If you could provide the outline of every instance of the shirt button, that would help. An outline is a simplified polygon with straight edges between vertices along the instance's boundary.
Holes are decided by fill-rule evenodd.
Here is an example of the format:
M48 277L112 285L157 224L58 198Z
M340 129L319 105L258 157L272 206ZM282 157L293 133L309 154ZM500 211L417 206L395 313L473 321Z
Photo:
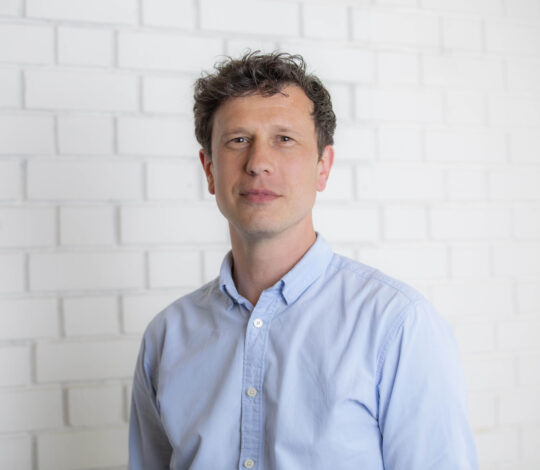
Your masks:
M253 387L251 387L247 389L247 395L251 397L255 397L257 394L257 390Z
M246 459L243 464L245 468L246 468L250 469L254 467L255 463L252 459Z
M258 319L255 319L253 323L256 328L261 328L263 326L263 322L260 318L256 318Z

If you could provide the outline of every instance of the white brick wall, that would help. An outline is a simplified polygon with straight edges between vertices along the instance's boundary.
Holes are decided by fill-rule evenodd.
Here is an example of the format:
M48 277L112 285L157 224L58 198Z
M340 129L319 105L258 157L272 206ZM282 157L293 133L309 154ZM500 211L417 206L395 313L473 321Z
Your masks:
M304 54L310 68L329 86L338 118L335 165L326 191L317 196L315 227L340 251L421 288L454 328L464 358L470 409L482 470L539 469L540 407L540 17L539 0L377 0L362 2L289 0L211 0L5 0L0 1L0 468L19 470L125 470L130 381L142 331L154 315L174 300L215 276L229 245L227 225L207 192L198 159L191 114L193 81L226 53L236 56L248 48L269 51L278 48Z

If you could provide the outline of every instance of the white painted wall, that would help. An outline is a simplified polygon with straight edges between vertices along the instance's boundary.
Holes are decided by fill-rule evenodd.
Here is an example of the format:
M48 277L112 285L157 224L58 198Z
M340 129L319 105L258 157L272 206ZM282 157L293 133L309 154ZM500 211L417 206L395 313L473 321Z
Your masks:
M205 189L198 165L191 113L191 82L221 54L237 55L246 48L300 52L331 89L338 117L337 156L329 187L316 206L317 229L341 252L404 279L424 291L454 327L462 352L468 381L471 417L483 470L540 469L540 119L540 0L0 0L0 468L14 470L125 469L130 380L140 336L148 320L169 302L215 276L229 242L225 223Z

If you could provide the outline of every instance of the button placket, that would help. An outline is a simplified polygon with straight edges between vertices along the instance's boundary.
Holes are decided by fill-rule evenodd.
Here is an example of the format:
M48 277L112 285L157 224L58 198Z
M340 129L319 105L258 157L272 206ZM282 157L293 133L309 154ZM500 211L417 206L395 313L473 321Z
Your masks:
M244 351L243 392L241 403L242 412L241 421L241 443L240 468L254 468L259 467L256 463L260 457L263 442L262 429L263 398L261 393L263 380L266 346L270 320L273 313L272 305L276 307L275 296L270 296L264 292L256 306L251 313L251 317L247 325Z

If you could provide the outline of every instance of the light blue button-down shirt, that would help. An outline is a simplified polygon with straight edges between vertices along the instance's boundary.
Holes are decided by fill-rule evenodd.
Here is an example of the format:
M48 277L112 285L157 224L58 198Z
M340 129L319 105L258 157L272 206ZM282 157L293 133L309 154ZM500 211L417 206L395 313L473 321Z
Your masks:
M259 470L470 470L478 468L473 436L467 419L465 391L458 349L450 327L418 291L367 266L335 254L319 235L316 242L295 267L273 286L262 293L255 307L237 292L231 273L232 255L225 257L219 278L171 304L152 320L145 332L135 372L130 423L130 470L223 470L253 468Z

